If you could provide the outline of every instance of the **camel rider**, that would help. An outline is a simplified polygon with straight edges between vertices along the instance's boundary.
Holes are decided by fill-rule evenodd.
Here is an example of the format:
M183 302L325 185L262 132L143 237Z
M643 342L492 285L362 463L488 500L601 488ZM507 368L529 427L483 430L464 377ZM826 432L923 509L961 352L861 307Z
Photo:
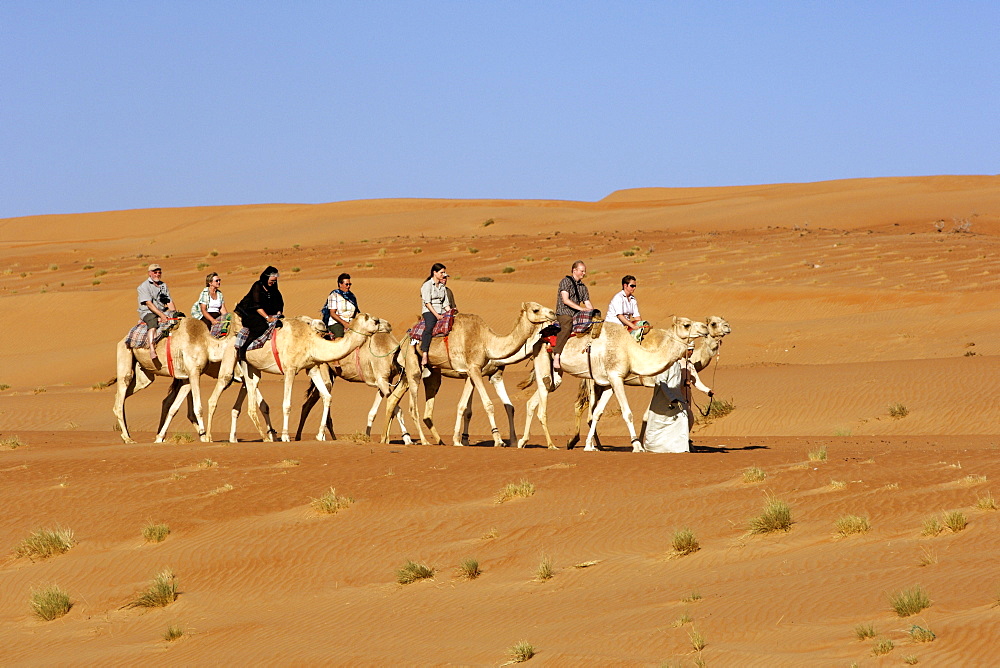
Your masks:
M428 368L429 363L428 354L431 342L433 330L439 318L452 308L450 301L446 284L447 273L445 265L441 263L434 263L431 268L430 274L421 286L421 300L423 307L422 316L425 326L420 345L422 372L423 377L430 376Z
M279 275L278 269L269 265L260 275L259 279L253 284L248 292L238 304L235 310L242 320L243 326L249 328L249 336L240 351L240 356L245 359L246 347L263 334L271 323L279 319L283 312L283 299L277 284Z
M560 326L554 347L553 368L557 371L561 371L560 356L562 351L572 333L573 317L582 310L593 310L589 297L589 290L582 280L586 275L586 264L581 260L576 260L571 267L571 274L564 277L560 282L558 289L556 312L557 320Z
M622 290L613 297L608 307L605 322L617 323L623 326L638 339L642 340L640 334L645 333L634 330L642 329L648 331L650 325L641 319L637 301L634 295L637 283L636 277L626 274L622 279Z
M158 262L148 265L148 279L137 287L138 303L138 312L142 320L148 327L147 335L150 358L154 362L158 359L154 344L156 331L161 323L166 323L168 319L166 311L174 309L174 305L166 284L161 280L162 269Z
M326 304L326 309L329 314L326 324L329 331L333 334L334 338L342 338L349 327L350 323L359 311L358 303L355 294L351 291L352 281L351 276L347 273L341 273L338 278L338 288L330 292Z

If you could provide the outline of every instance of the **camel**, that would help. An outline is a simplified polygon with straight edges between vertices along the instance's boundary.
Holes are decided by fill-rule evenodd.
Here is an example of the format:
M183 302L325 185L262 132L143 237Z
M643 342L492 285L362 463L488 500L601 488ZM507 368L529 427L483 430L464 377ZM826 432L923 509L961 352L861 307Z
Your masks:
M336 376L348 382L360 382L377 389L374 402L367 418L366 435L370 437L373 424L379 405L393 393L401 394L406 391L406 378L397 359L400 343L388 332L372 334L366 345L360 346L351 354L341 360L339 367L333 369L327 364L321 365L320 372L327 390L331 389ZM294 440L300 440L308 413L322 396L315 384L310 384L301 410L300 421ZM398 421L405 445L412 444L412 440L406 429L399 406L393 413ZM328 419L326 426L332 438L336 438L333 429L332 420ZM387 426L382 437L382 443L389 443L389 430ZM386 423L391 423L392 416L387 414Z
M495 447L505 446L496 425L493 404L486 391L483 378L489 376L495 387L502 388L502 376L496 377L502 366L527 357L540 330L555 321L554 310L534 302L523 302L513 327L507 335L499 335L489 328L481 317L473 314L456 314L451 334L446 337L434 337L429 352L429 376L424 380L425 406L423 422L430 430L436 444L442 442L434 426L432 417L434 400L440 385L442 375L466 379L469 385L458 408L453 445L464 445L459 426L466 416L472 388L477 391L488 417ZM417 413L417 397L420 375L417 353L414 346L405 346L400 352L402 365L408 378L411 416L417 424L421 443L428 443ZM513 407L504 389L503 395L510 422L512 446L516 437L513 424Z
M249 404L248 412L255 425L261 430L256 412L259 380L262 372L284 376L283 417L282 441L290 442L288 430L294 377L299 370L306 370L323 399L323 412L316 440L325 440L323 429L329 414L331 396L320 374L319 365L345 358L376 332L388 333L392 329L390 324L366 313L359 313L352 322L344 337L331 342L319 336L318 327L321 323L308 318L296 318L286 319L282 327L275 329L275 337L264 347L246 352L246 360L239 363L245 380L236 403L241 403L244 396L255 398Z
M123 339L116 345L117 387L114 409L124 443L134 443L127 429L124 407L125 400L133 394L149 386L157 376L172 378L171 390L164 401L161 412L161 425L154 442L163 442L170 420L190 392L192 398L193 412L201 441L211 441L211 409L207 424L202 419L200 383L201 374L219 378L212 396L215 401L232 375L235 362L235 350L232 342L239 327L239 320L235 319L228 336L216 340L201 321L193 318L181 318L176 327L156 344L158 362L151 363L148 348L141 347L129 349ZM214 408L214 402L210 401L210 407Z
M657 345L647 348L641 345L622 327L605 325L597 337L577 337L569 340L561 357L562 372L581 378L591 378L602 391L597 402L584 450L595 451L594 438L598 422L613 393L617 398L627 427L634 452L643 452L644 448L638 439L632 420L632 413L624 391L624 379L630 375L651 376L661 373L685 354L689 341L708 333L707 324L680 317L674 317L672 326ZM609 386L614 392L602 392Z
M693 367L691 380L698 388L707 393L710 389L702 384L697 373L707 367L718 354L724 337L731 332L731 327L726 320L718 316L710 316L705 321L708 331L707 335L696 340L689 359ZM592 381L585 379L580 382L577 400L574 407L576 416L576 432L569 443L578 442L583 412L594 403L594 387ZM641 345L646 348L654 348L660 345L669 334L669 330L651 329L644 337ZM624 379L625 386L640 386L652 388L656 385L653 376L640 376L632 374ZM599 446L600 440L595 434L595 442Z

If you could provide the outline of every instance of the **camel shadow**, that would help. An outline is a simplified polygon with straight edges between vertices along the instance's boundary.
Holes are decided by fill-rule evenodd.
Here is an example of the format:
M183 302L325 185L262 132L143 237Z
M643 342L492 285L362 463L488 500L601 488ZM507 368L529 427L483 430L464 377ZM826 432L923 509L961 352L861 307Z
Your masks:
M770 447L765 445L749 445L736 447L732 447L723 445L715 446L709 446L690 444L690 451L693 453L726 453L740 451L745 451L763 449L770 449Z

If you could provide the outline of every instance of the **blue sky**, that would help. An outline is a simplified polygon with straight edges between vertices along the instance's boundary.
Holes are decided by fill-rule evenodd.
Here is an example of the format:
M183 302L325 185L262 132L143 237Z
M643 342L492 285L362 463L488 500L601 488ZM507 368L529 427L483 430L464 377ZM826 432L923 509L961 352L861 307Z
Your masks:
M390 197L598 199L620 188L742 185L860 177L1000 173L1000 2L211 2L22 2L11 0L0 6L0 217L119 209L275 202L317 202Z

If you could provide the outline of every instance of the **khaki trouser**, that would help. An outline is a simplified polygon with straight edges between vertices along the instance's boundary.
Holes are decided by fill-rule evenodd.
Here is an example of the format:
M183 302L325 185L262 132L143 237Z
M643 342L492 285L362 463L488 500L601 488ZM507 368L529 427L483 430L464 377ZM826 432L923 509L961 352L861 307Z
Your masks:
M560 329L557 335L554 351L555 354L561 354L561 353L572 333L573 319L574 315L557 315L557 321L560 325Z

